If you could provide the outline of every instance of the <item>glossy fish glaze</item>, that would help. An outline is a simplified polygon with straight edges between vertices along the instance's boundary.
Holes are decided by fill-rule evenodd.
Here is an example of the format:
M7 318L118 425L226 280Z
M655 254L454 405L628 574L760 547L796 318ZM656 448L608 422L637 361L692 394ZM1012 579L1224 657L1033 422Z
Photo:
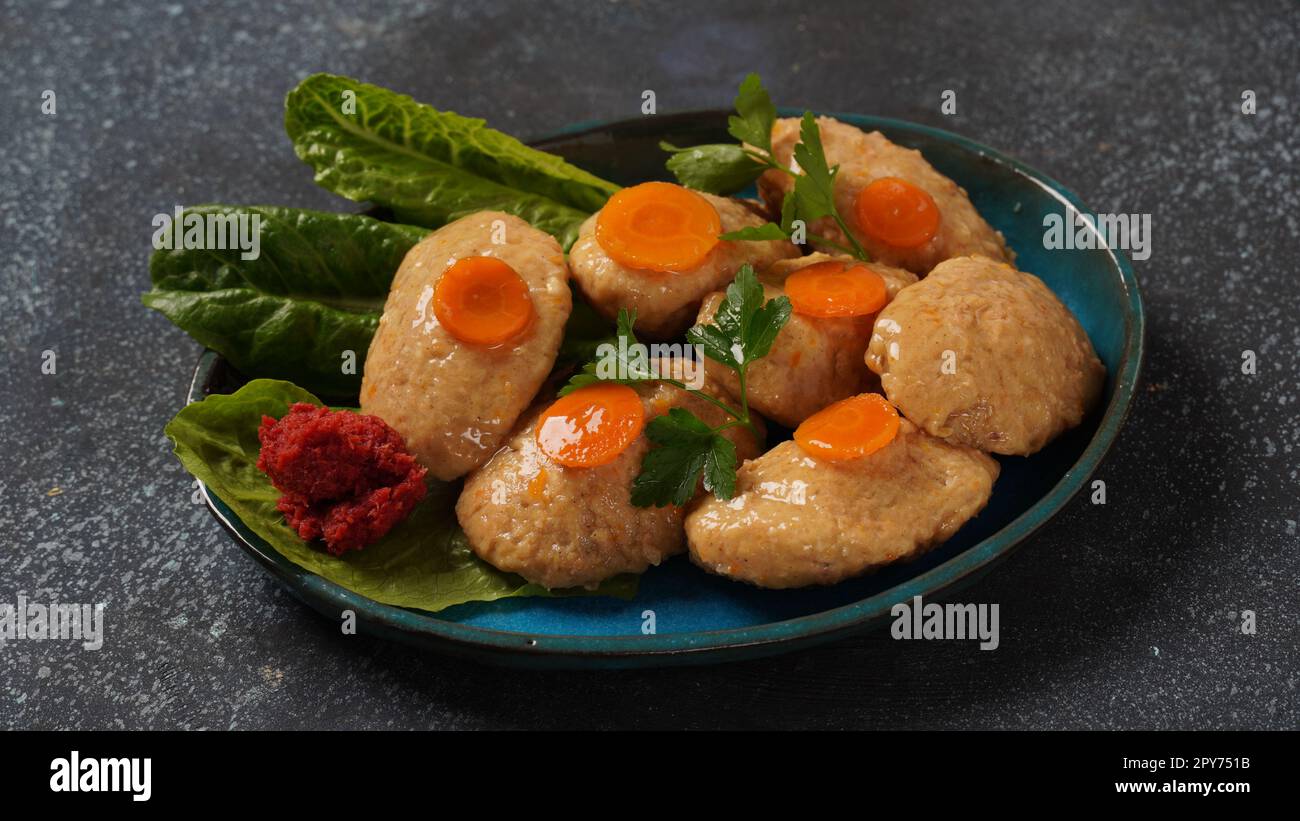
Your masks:
M381 319L367 357L361 392L361 411L379 416L402 435L410 452L438 479L451 481L485 462L497 450L552 369L571 306L567 267L558 241L518 218L501 212L479 212L439 228L409 251L394 279ZM440 277L454 262L469 256L497 257L512 267L527 284L534 311L532 323L516 338L494 347L460 342L439 323L434 311L433 294Z
M818 117L818 122L828 166L840 166L835 181L835 206L860 243L876 261L923 274L944 260L959 255L979 254L1010 263L1014 258L1002 235L993 229L977 212L963 188L934 169L918 151L896 145L877 131L868 133L829 117ZM924 190L934 201L941 215L937 235L915 248L898 248L873 239L856 225L855 206L858 194L873 181L885 177L898 177ZM799 143L799 119L785 118L777 120L773 128L773 154L777 161L796 170L793 158L794 147ZM786 192L793 187L793 179L780 171L766 171L759 181L759 190L770 208L779 209ZM809 231L842 244L846 241L842 230L828 217L810 224Z
M987 504L1000 466L987 454L930 437L903 418L894 442L865 457L842 461L823 461L809 456L794 441L786 441L739 469L736 496L730 501L702 498L685 520L691 560L711 572L764 587L785 588L832 584L890 563L911 558L948 538Z
M880 376L885 394L905 416L932 435L1001 455L1033 454L1066 429L1077 426L1100 397L1106 371L1073 313L1036 277L983 257L962 257L943 262L919 283L906 289L879 314L866 356L867 365Z
M752 362L747 371L747 394L750 405L768 418L792 428L817 411L835 401L866 391L879 389L878 379L865 365L864 356L876 315L843 318L807 316L793 312L765 358ZM810 265L836 260L847 262L850 258L816 253L804 257L778 261L760 275L767 300L784 295L783 281L795 271ZM916 276L905 270L872 263L869 267L885 281L888 298L892 299L904 287L916 282ZM734 397L739 397L739 381L735 371L719 363L705 359L708 376ZM698 316L698 322L711 321L726 294L719 290L705 298Z
M597 214L584 223L570 252L570 263L575 281L588 301L608 318L613 319L621 308L637 311L636 331L641 335L655 339L667 339L681 334L693 323L701 301L710 292L724 287L734 279L737 269L747 262L759 271L779 259L796 257L800 252L787 241L719 242L701 265L689 270L666 272L630 268L613 261L594 236ZM739 201L695 191L718 211L724 233L764 224L764 220Z
M550 403L548 398L531 410L507 443L487 464L469 476L456 507L457 517L475 552L488 563L550 588L591 587L619 573L639 573L684 549L683 507L641 508L630 503L631 486L650 443L644 433L611 462L592 468L569 468L552 461L536 444L537 419ZM684 407L712 426L727 420L720 408L665 383L643 383L633 386L644 402L646 422L674 407ZM736 445L739 461L757 456L761 445L748 431L738 426L723 433ZM694 366L679 360L674 362L672 375L690 385ZM716 397L717 391L705 383L703 389Z

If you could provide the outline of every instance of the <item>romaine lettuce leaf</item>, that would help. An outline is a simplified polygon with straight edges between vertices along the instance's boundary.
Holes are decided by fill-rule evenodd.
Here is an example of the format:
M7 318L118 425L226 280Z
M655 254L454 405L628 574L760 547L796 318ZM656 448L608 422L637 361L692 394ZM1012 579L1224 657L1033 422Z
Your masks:
M155 249L149 262L153 288L143 296L144 305L159 311L201 343L219 352L245 375L289 379L330 397L353 397L358 394L365 358L393 277L407 251L428 233L426 229L388 223L362 216L272 207L238 207L211 205L187 209L184 214L261 217L260 252L256 259L242 260L240 249Z
M510 136L486 126L485 121L438 110L393 91L341 76L318 74L306 78L286 98L286 129L299 157L313 167L317 184L348 198L389 207L398 221L433 228L473 212L492 209L508 212L555 236L567 250L581 223L619 188L552 155L527 146Z

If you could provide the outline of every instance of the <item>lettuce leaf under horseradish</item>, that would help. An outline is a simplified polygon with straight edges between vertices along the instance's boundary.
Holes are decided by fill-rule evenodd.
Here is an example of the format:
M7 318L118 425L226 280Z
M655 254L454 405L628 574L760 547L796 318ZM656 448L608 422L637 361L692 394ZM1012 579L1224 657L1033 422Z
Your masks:
M412 514L376 543L338 558L301 539L286 523L276 504L280 495L256 464L260 447L257 432L263 415L280 418L295 401L321 405L315 396L288 382L255 379L231 395L212 395L181 410L165 428L179 460L238 516L242 523L288 560L353 592L384 604L436 612L456 604L521 596L576 595L607 595L630 599L635 594L638 578L627 574L604 582L597 591L551 591L493 567L474 555L453 513L460 484L429 481L429 492Z

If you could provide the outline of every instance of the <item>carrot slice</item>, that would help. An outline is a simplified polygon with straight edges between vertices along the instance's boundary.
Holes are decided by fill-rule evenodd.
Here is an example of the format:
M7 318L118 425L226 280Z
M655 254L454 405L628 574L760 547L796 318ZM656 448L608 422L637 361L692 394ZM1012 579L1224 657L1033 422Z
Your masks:
M806 419L795 431L794 438L799 447L811 456L833 461L861 458L881 449L894 440L899 429L899 416L893 405L881 395L868 393L850 397L830 405Z
M641 434L645 423L643 403L639 395L630 387L613 384L599 384L577 390L557 400L544 413L538 423L535 436L539 448L552 460L564 466L578 468L594 467L611 462Z
M920 246L938 234L940 213L932 197L924 190L900 178L884 177L873 181L860 192L855 203L858 226L869 236L890 246L908 248Z
M821 318L862 316L872 314L883 308L888 299L886 284L881 276L864 264L838 261L826 261L798 269L787 278L784 287L795 313Z
M459 259L443 273L434 291L434 312L440 324L459 341L480 345L498 345L517 337L530 325L534 315L534 308L527 284L510 265L494 257L472 256Z
M677 185L660 182L650 182L623 189L612 196L598 214L594 235L601 248L615 261L627 267L664 272L686 271L700 266L720 240L721 219L711 203L699 194Z

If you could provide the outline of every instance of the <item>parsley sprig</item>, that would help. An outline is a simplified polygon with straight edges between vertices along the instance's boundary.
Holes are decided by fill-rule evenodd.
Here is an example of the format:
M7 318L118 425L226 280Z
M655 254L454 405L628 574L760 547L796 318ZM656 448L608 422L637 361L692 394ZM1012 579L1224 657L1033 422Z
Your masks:
M851 232L834 203L834 181L840 167L830 167L826 159L819 127L813 114L805 111L800 123L800 141L794 150L794 160L801 172L776 161L772 152L771 133L776 117L776 109L758 75L751 73L741 83L734 105L737 113L728 118L728 132L742 144L714 144L682 149L662 141L661 147L672 154L666 164L682 185L716 194L732 193L748 186L769 169L793 176L794 186L783 200L780 222L749 227L721 235L723 240L746 241L794 239L794 221L803 221L807 240L869 262L871 258ZM848 240L849 246L806 231L806 226L823 217L830 217Z
M687 331L687 341L699 346L704 356L736 371L740 388L739 409L666 374L658 374L634 335L635 314L620 310L614 339L560 390L562 395L599 382L633 383L659 380L689 392L722 409L729 419L712 427L687 409L677 407L653 419L646 427L646 435L655 446L647 452L631 490L631 503L640 507L685 505L693 496L702 475L705 488L721 500L731 499L735 491L737 458L734 444L722 434L733 427L746 427L756 438L760 434L748 406L746 386L749 365L767 355L780 331L789 318L792 309L787 297L764 300L764 290L748 263L739 269L712 321L698 324Z
M651 362L645 346L641 345L634 332L636 312L620 309L616 322L615 335L595 346L594 358L586 364L561 387L559 395L564 396L578 389L602 382L630 385L641 382L656 381L664 382L695 394L715 405L730 415L735 416L735 411L731 406L707 393L690 388L685 382L658 372Z

